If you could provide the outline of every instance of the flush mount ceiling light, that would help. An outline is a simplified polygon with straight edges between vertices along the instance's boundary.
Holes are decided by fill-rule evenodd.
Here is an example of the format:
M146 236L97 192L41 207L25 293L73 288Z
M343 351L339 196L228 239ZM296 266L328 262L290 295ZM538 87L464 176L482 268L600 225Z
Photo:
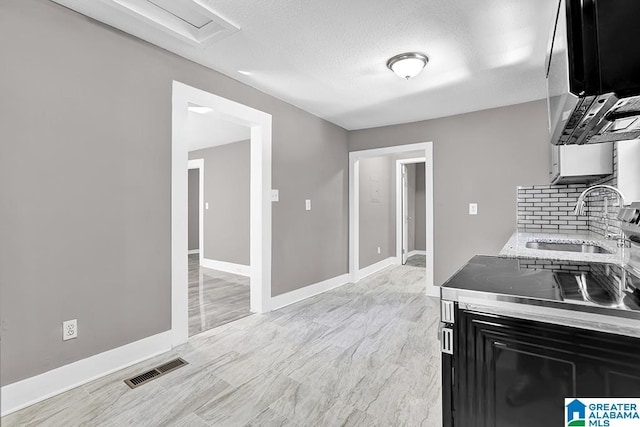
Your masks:
M213 108L198 106L189 106L188 109L188 111L195 113L202 114L206 114L214 110L211 109Z
M391 58L387 62L387 67L400 77L408 80L409 79L419 74L427 64L428 60L427 56L423 54L415 52L409 52L397 55Z

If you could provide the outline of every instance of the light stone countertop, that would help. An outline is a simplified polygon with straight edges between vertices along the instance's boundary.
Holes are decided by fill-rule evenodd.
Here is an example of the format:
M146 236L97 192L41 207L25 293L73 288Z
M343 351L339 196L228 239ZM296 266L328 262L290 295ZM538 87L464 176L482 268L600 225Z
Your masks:
M590 232L569 232L557 233L524 231L520 230L515 232L500 251L499 256L510 258L527 258L557 260L590 262L611 263L619 265L623 265L623 254L621 249L617 247L617 242L614 240L608 240L598 234ZM611 254L589 253L562 251L535 249L527 248L526 243L530 241L569 243L595 244L603 247L611 251Z

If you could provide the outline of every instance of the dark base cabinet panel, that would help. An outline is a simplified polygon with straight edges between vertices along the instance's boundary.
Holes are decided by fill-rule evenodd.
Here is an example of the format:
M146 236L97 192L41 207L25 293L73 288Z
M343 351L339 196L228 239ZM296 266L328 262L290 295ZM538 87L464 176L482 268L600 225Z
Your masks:
M621 336L461 310L457 310L454 331L455 348L453 356L443 353L443 408L445 426L477 427L531 427L564 425L564 397L640 397L640 340Z

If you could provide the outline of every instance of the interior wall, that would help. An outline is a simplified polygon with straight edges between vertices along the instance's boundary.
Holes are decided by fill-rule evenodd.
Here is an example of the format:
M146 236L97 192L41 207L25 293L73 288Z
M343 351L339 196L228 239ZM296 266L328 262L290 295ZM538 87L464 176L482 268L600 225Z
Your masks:
M531 185L548 181L548 125L546 102L540 100L527 103L412 123L353 131L349 133L349 150L353 151L429 141L433 141L434 159L434 239L435 284L440 285L475 254L497 254L515 229L516 207L516 186L521 185ZM468 216L468 203L478 202L478 216Z
M250 266L250 141L247 140L189 152L189 159L204 159L204 202L209 204L209 209L204 209L204 232L203 236L204 258L212 260Z
M188 174L188 250L199 250L199 173L199 169L189 169Z
M395 255L395 191L393 187L395 180L391 178L395 175L394 163L388 155L360 160L359 169L360 181L359 208L360 236L359 249L359 265L361 269ZM376 252L380 246L380 253Z
M424 251L426 250L426 207L425 184L425 162L415 164L415 168L416 174L415 179L416 183L415 188L415 202L416 206L415 211L415 250Z
M172 81L176 80L273 115L273 188L280 189L280 202L273 203L272 294L276 295L348 273L348 166L347 131L244 84L50 2L39 0L3 0L0 4L0 51L2 55L2 78L0 82L0 191L3 207L0 211L0 277L2 338L0 380L5 385L171 329L171 133ZM62 342L62 321L78 318L79 338ZM304 199L313 200L313 211L304 211ZM22 165L29 159L28 174ZM143 300L146 310L137 309Z

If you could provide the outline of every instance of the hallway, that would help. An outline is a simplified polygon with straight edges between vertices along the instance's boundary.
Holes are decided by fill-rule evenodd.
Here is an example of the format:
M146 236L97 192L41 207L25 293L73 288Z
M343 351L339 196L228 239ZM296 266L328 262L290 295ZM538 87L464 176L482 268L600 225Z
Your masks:
M152 426L246 426L252 425L305 426L441 426L441 373L438 337L439 301L424 295L424 268L391 266L354 284L349 284L270 313L252 315L195 336L188 343L155 358L72 390L1 419L3 426L43 425L54 426L114 426L129 425ZM182 357L191 364L132 390L123 383L124 379L177 356Z

